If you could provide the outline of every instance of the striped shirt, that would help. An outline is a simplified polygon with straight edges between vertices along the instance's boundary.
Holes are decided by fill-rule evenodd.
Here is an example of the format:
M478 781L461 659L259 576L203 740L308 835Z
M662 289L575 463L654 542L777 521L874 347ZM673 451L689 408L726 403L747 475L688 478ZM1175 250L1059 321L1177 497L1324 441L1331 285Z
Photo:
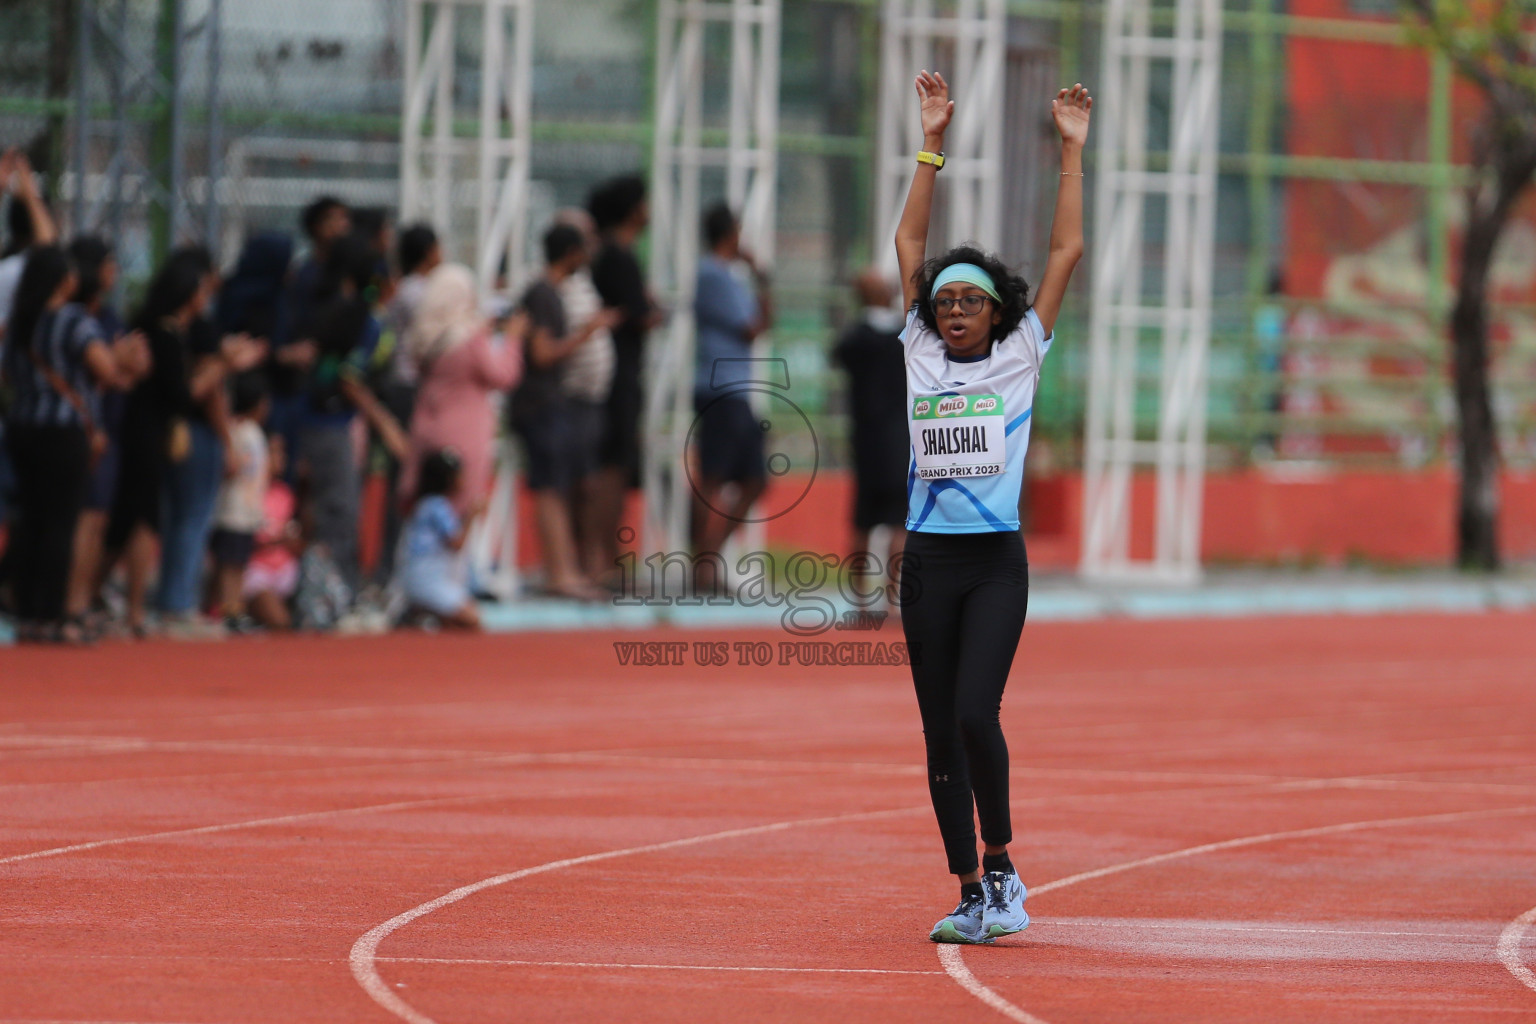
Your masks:
M32 340L31 354L20 350L8 353L7 370L14 387L14 400L10 412L11 422L33 426L83 426L79 412L71 401L52 387L38 363L51 368L86 405L94 422L100 419L100 396L95 382L85 362L85 352L92 343L107 341L101 325L80 304L68 303L57 311L45 312L38 321ZM7 339L12 344L20 339Z

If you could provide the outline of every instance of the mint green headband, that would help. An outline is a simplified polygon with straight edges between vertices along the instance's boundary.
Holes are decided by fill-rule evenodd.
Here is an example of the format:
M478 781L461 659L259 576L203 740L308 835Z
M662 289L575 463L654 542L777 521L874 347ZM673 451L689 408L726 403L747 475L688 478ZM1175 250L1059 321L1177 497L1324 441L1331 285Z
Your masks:
M990 274L980 266L968 263L957 263L944 268L936 278L931 290L930 301L936 296L941 287L948 284L958 282L971 284L981 289L995 301L1001 305L1001 300L996 289L994 281Z

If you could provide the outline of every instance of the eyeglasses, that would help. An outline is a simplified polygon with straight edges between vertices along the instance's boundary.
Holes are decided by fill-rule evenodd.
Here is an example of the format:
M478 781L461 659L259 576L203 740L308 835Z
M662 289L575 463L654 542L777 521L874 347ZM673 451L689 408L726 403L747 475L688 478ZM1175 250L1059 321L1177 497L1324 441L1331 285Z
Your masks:
M932 300L936 311L940 315L947 315L957 303L965 315L975 315L982 311L989 296L972 293L962 296L957 299L946 296L942 296Z

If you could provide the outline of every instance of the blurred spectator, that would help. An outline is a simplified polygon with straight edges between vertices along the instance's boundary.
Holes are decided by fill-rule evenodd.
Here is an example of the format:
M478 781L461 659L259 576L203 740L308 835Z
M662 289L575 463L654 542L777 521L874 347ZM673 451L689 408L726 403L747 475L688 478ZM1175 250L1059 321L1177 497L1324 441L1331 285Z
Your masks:
M222 283L209 253L203 246L189 245L174 251L168 261L193 267L201 274L204 299L182 336L186 388L191 400L181 421L187 444L181 458L174 453L164 469L160 521L160 575L156 602L166 634L178 639L215 639L223 636L222 624L202 619L198 611L206 552L220 483L227 471L237 470L237 457L231 450L227 376L253 368L266 356L265 345L245 335L223 336L207 313Z
M417 370L406 343L429 275L443 262L441 246L435 231L429 225L417 224L403 229L399 235L397 254L400 276L388 309L389 324L396 339L392 375L395 386L405 391L407 400L416 382Z
M386 370L378 376L377 393L390 413L404 426L412 423L417 393L419 372L410 351L408 340L428 275L442 263L441 247L433 229L424 223L403 228L398 234L397 257L400 276L393 289L386 313L384 337L389 345ZM392 577L402 521L401 504L392 497L399 491L405 464L390 459L385 491L392 499L386 502L383 544L375 578L386 582Z
M609 544L597 534L605 527L606 513L599 505L597 493L606 423L607 401L613 379L615 358L611 329L599 329L564 362L560 387L569 411L573 446L579 450L579 459L584 471L572 492L573 527L578 547L578 560L586 576L596 582L617 568L608 556ZM568 322L585 323L603 309L604 303L591 279L586 265L566 276L559 289ZM597 253L600 243L592 216L583 209L573 208L557 212L555 222L568 224L581 232L589 258Z
M309 243L309 254L293 274L288 286L286 315L272 338L271 397L272 410L267 429L283 434L289 454L299 452L299 435L308 412L308 399L305 388L316 357L315 324L332 248L351 231L350 212L344 203L332 196L321 196L306 206L300 219Z
M413 364L420 369L420 383L410 428L410 451L400 483L402 500L408 504L417 492L423 463L434 452L452 448L459 465L460 482L455 503L461 517L489 494L493 474L496 421L491 395L516 387L523 373L522 335L527 319L516 316L503 341L493 334L491 322L482 314L472 270L460 264L444 264L430 272L406 340Z
M375 309L384 311L392 301L396 278L391 269L391 251L394 247L394 232L387 209L380 207L357 207L350 210L350 235L365 242L375 258L375 271L366 298ZM387 369L392 350L381 344L375 354L374 370L376 374Z
M869 552L870 532L879 525L891 528L891 535L885 563L889 566L904 547L907 500L906 490L910 445L907 421L904 350L899 335L904 323L901 311L892 306L896 295L890 283L876 270L869 267L857 279L856 288L862 307L859 319L842 333L833 351L833 361L847 373L855 484L853 551Z
M210 545L215 565L219 610L226 627L235 632L249 632L254 623L246 614L243 597L245 571L253 553L257 535L265 522L265 500L269 481L268 444L260 425L268 411L267 391L262 374L248 373L235 377L231 389L231 449L233 470L224 480L217 499Z
M146 633L144 602L160 527L161 485L167 463L174 457L186 458L190 442L185 421L193 402L187 386L187 361L183 348L190 323L202 310L207 298L203 270L183 260L170 260L158 271L133 322L147 337L152 361L151 374L130 392L124 408L120 468L106 539L109 565L117 552L127 555L127 627L138 635Z
M149 369L143 337L133 336L111 343L84 307L71 301L78 281L66 253L55 245L31 247L16 291L3 367L13 392L6 438L17 476L19 509L10 543L13 553L10 564L20 639L79 643L90 639L81 622L64 617L77 519L84 504L93 451L100 452L98 388L126 388Z
M350 232L365 239L378 257L387 263L390 251L393 246L393 229L390 223L388 211L383 207L358 207L350 211Z
M753 379L752 343L771 323L772 309L767 276L740 244L740 224L723 202L706 210L703 227L708 251L700 261L694 303L697 334L695 393L700 481L695 491L694 544L695 554L718 553L766 487L763 427L740 386ZM697 559L699 589L712 589L716 584L714 559ZM739 262L753 274L755 289L742 282L734 268Z
M586 242L578 228L558 223L544 235L545 272L524 294L520 304L531 320L523 382L514 396L511 409L512 425L524 442L527 455L527 486L534 493L537 523L543 553L546 589L557 595L594 600L604 595L581 574L571 523L570 498L575 486L591 469L583 460L592 457L582 447L562 385L563 369L570 356L598 332L617 324L619 313L604 309L573 330L560 291L567 278L587 264Z
M6 220L7 236L4 246L0 251L0 328L4 328L9 321L16 292L26 260L26 250L33 245L51 245L58 239L55 224L37 188L33 171L27 157L15 148L0 154L0 192L9 197Z
M121 462L121 434L126 391L113 389L101 392L98 406L99 418L97 423L103 446L91 472L84 505L77 524L67 606L70 617L89 617L103 581L103 550L106 528ZM73 301L97 322L101 338L115 340L122 334L121 318L108 301L117 281L118 265L110 247L98 237L81 237L70 245L69 254L78 280ZM147 364L148 354L147 344L141 344ZM93 630L102 623L92 621Z
M0 252L0 352L4 349L7 323L16 291L26 260L26 251L29 246L51 244L57 239L54 223L37 189L31 166L25 155L14 149L6 149L0 156L0 199L8 199L6 218L7 234ZM0 526L9 521L15 480L8 444L4 443L5 427L0 421ZM0 565L0 582L6 580L10 555L6 554Z
M308 255L296 271L290 286L290 301L294 329L299 337L309 337L324 294L328 268L334 247L352 233L351 211L342 201L332 196L322 196L308 204L301 215L301 223L310 247Z
M262 523L256 535L254 549L244 573L242 590L246 611L255 622L269 629L286 630L293 624L288 606L298 587L299 557L303 549L303 538L296 519L296 503L294 493L284 479L285 444L281 435L274 434L267 438L268 481L263 497Z
M287 289L293 246L291 238L281 232L263 232L248 239L243 247L234 272L224 281L218 295L215 322L223 335L244 334L276 345L291 334Z
M465 581L466 575L461 555L473 519L484 511L484 498L470 502L468 513L462 516L458 510L465 501L463 467L452 449L429 452L422 461L419 473L419 490L404 530L404 547L401 577L410 612L431 614L450 627L479 630L479 614Z
M355 596L359 581L358 536L361 482L359 460L352 440L352 423L360 412L394 457L404 460L408 447L403 430L366 384L368 369L382 333L366 293L376 274L376 257L367 241L351 235L332 246L323 303L314 318L315 361L306 384L308 404L301 426L300 457L303 463L315 540L323 549Z
M592 542L601 545L588 568L594 574L613 574L619 552L617 533L623 513L625 492L641 486L641 433L643 356L647 333L662 321L662 313L646 288L644 274L635 255L635 248L650 219L645 182L637 175L610 180L594 191L587 205L603 242L591 267L592 280L605 305L622 310L623 320L613 328L614 369L606 403L604 432L599 455L600 468L592 489Z

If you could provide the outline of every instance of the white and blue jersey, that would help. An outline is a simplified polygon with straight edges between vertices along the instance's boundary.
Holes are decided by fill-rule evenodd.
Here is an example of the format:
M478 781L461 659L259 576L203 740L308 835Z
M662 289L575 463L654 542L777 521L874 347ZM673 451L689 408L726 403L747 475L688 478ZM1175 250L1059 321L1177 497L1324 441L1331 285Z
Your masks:
M911 448L909 461L907 530L924 533L979 533L1017 531L1020 526L1018 510L1034 402L1042 362L1053 341L1032 308L1015 331L992 345L988 354L961 362L950 357L944 340L922 322L913 308L901 336L904 345Z

